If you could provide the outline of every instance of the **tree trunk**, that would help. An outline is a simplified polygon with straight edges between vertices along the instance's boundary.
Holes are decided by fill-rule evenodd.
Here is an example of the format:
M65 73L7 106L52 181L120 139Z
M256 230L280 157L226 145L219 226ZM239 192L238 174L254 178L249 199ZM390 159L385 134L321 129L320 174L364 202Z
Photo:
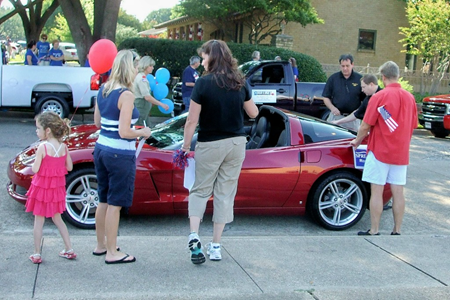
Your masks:
M95 0L94 5L94 23L93 34L92 34L80 1L66 0L59 0L62 9L69 26L74 42L76 43L80 64L84 65L86 55L94 42L101 38L107 38L114 42L118 16L121 0Z
M74 41L77 46L77 53L80 61L80 65L84 65L85 59L90 47L93 43L91 31L84 12L80 1L62 0L58 0L62 10L66 19Z
M10 0L11 4L14 6L15 10L11 14L11 18L16 12L21 17L24 29L25 36L27 41L33 40L37 41L39 40L39 36L47 21L54 12L59 5L57 0L53 0L52 4L46 9L42 15L42 1L28 1L27 5L23 6L20 0L14 1ZM28 9L28 15L26 10L26 8Z

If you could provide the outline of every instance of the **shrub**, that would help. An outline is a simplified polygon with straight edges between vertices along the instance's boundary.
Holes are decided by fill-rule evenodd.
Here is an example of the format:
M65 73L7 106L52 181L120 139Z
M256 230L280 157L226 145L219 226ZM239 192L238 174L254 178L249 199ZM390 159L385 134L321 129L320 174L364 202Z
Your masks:
M172 77L181 77L183 71L189 64L190 57L194 55L198 55L197 50L204 42L200 41L186 41L162 39L136 38L125 39L119 46L118 49L135 49L141 56L148 55L152 57L156 62L155 69L163 67L168 69ZM291 56L296 59L299 71L299 77L301 81L308 82L325 82L327 78L319 62L313 57L300 53L288 50L272 47L261 47L257 48L253 45L246 44L228 43L229 47L239 64L249 61L254 50L261 51L261 58L270 60L279 55L284 60L288 60ZM202 72L202 66L198 70Z

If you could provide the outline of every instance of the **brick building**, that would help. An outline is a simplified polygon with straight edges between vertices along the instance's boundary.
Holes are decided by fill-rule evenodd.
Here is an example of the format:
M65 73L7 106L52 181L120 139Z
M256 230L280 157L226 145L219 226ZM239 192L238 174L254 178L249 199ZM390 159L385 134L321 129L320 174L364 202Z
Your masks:
M403 37L399 32L399 27L407 27L408 23L405 10L406 2L395 0L311 0L312 5L317 11L319 17L324 20L325 24L315 24L304 27L297 23L288 23L285 27L282 34L271 40L267 39L264 43L283 47L315 57L324 66L325 72L328 64L332 69L338 62L338 57L344 53L352 53L355 58L355 65L377 67L388 60L394 61L402 68L414 69L414 60L409 58L402 50L406 50L399 41ZM162 28L167 27L167 37L172 39L191 40L228 39L212 24L203 24L190 17L182 17L159 24L156 28ZM232 39L236 42L248 43L247 37L249 29L242 25L240 19L230 20L231 29L235 33Z

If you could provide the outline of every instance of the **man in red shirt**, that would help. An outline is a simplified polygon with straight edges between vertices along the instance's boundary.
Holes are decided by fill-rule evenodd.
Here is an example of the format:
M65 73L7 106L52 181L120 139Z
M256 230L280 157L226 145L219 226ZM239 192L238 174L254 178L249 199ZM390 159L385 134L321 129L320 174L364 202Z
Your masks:
M391 235L399 235L405 207L405 201L403 188L406 183L407 166L409 162L409 148L413 130L417 127L418 119L415 99L412 94L404 90L398 82L399 74L399 68L396 63L389 61L380 67L380 72L385 89L373 95L368 105L363 121L356 137L351 143L354 148L358 147L364 138L369 135L367 148L368 152L364 167L362 180L371 183L370 213L371 217L371 228L366 231L360 231L357 235L379 235L379 224L383 208L382 197L385 183L390 183L393 196L393 208L394 226Z

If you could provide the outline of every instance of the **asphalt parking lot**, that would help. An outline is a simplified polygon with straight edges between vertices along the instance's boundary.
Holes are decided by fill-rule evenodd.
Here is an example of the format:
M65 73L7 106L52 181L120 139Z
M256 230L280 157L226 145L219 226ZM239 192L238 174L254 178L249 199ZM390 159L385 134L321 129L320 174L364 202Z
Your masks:
M223 239L224 259L220 262L207 262L201 266L192 266L185 248L189 227L185 216L135 217L121 219L119 245L137 257L137 262L129 265L110 266L91 254L95 244L95 232L78 229L68 225L74 247L79 256L76 261L66 261L56 255L62 248L62 242L54 225L49 221L45 223L43 253L44 263L39 266L33 265L27 260L33 249L32 240L33 216L24 212L23 206L11 199L3 189L0 193L0 248L3 254L0 260L0 299L107 299L111 298L130 299L364 299L450 299L450 265L449 254L450 222L449 218L450 200L450 138L436 139L425 130L415 130L411 147L411 159L405 191L407 202L401 237L389 236L392 228L392 216L390 211L383 212L379 237L358 237L355 232L368 229L371 224L368 211L359 223L347 230L338 232L328 231L318 226L306 217L237 216L235 222L226 227ZM9 160L27 145L36 140L34 120L32 113L0 112L0 169L5 170ZM200 235L206 239L212 236L210 217L206 217ZM90 122L91 115L74 117L74 123ZM0 173L0 186L4 188L7 182L6 171Z

